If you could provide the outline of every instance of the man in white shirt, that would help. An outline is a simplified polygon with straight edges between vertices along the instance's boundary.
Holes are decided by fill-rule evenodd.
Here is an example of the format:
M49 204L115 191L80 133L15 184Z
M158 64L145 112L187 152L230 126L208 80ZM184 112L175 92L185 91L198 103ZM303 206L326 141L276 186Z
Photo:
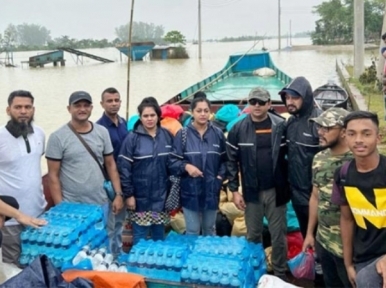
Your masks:
M42 187L41 162L41 158L44 153L45 145L45 136L42 129L33 124L33 118L35 110L34 105L34 98L31 93L27 91L19 90L11 93L8 98L7 114L11 117L7 125L0 128L0 195L6 195L14 197L17 201L21 212L31 216L36 217L43 213L46 205ZM3 237L2 249L3 253L3 262L19 265L19 260L21 247L20 234L25 226L19 224L15 219L8 220L2 229Z

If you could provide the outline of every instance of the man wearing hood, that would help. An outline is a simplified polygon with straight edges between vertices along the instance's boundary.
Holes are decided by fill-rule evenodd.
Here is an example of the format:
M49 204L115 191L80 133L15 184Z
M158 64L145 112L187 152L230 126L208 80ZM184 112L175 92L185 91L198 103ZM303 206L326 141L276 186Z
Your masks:
M298 219L301 232L304 238L306 237L309 212L309 201L312 189L312 163L314 155L320 151L319 144L319 138L316 127L314 122L310 122L308 118L317 118L323 111L314 107L313 94L311 86L308 80L303 77L297 77L279 92L279 94L286 106L288 111L291 115L287 123L287 130L286 134L288 150L288 162L289 180L292 194L291 198L296 215Z

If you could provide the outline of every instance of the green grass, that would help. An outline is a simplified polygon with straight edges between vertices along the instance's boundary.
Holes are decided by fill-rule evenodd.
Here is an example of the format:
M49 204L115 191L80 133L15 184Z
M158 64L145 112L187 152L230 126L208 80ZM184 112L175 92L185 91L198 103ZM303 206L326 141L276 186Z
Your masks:
M358 79L353 77L353 66L346 66L346 69L351 77L350 76L349 82L353 85L358 88L358 89L364 97L368 107L368 110L377 114L379 118L380 124L380 129L382 137L381 144L379 147L380 153L386 155L386 132L385 109L385 104L383 95L381 91L379 91L375 85L365 84L361 84Z

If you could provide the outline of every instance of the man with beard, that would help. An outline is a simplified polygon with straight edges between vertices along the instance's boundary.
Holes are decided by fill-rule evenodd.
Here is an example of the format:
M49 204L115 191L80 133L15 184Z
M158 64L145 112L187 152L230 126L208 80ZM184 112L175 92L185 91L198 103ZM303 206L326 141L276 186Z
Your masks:
M120 93L114 88L111 87L106 89L102 92L100 105L104 108L104 112L102 116L96 123L105 127L109 133L114 152L114 159L117 164L117 158L123 141L128 133L126 121L121 117L118 114L121 104ZM113 255L116 256L121 253L122 241L122 234L123 224L126 214L126 210L124 207L118 214L109 216L109 221L108 226L110 226L109 230L112 234L108 237L113 240L110 242L110 250Z
M306 236L309 213L309 201L312 189L312 162L314 155L320 151L319 144L319 137L317 132L315 123L309 122L309 118L316 117L320 115L322 111L314 107L313 98L313 94L311 86L307 79L303 77L297 77L279 92L279 94L286 106L288 111L291 115L287 122L287 131L286 136L288 149L289 179L292 194L291 198L296 215L299 222L300 230L304 238Z
M107 129L100 125L94 125L89 119L92 109L92 99L88 92L78 91L70 94L68 110L71 115L71 121L51 134L48 141L46 155L48 167L48 173L52 197L55 204L65 201L72 202L96 204L102 205L104 208L108 207L108 199L103 187L104 181L104 176L100 168L94 159L71 128L71 126L88 145L96 156L100 164L105 166L106 171L112 182L116 195L112 205L113 214L119 213L123 206L123 196L121 188L119 176L113 155L113 149Z
M343 119L350 113L342 108L329 108L318 117L309 119L317 124L317 129L319 136L319 144L324 150L316 154L313 161L313 188L309 204L309 216L307 234L303 244L303 252L310 248L315 248L322 267L324 280L326 287L351 287L344 264L342 243L340 229L340 207L331 203L332 190L335 170L345 162L351 160L353 157L345 140L344 126ZM316 242L315 243L314 233L317 226Z
M266 215L271 236L272 246L272 262L275 275L286 281L285 273L287 265L286 257L287 251L286 234L287 230L286 215L286 205L290 197L287 179L287 164L285 158L286 153L285 130L285 123L284 119L272 113L268 113L271 104L269 91L259 87L251 90L248 99L250 107L250 115L235 124L229 133L226 144L228 159L227 167L229 178L228 188L233 194L233 202L239 210L245 211L245 217L248 241L256 243L262 243L263 219ZM241 172L241 182L243 190L243 196L238 192L239 184L239 172Z
M25 214L36 217L43 213L46 206L46 203L42 189L41 158L44 153L45 145L45 135L42 129L32 123L35 110L34 105L34 98L29 91L19 90L11 93L8 98L8 106L6 110L11 119L6 126L0 128L0 194L14 197L18 203L20 211ZM5 227L2 228L3 240L2 249L4 262L19 265L20 249L20 235L23 229L23 225L20 225L14 218L5 223Z

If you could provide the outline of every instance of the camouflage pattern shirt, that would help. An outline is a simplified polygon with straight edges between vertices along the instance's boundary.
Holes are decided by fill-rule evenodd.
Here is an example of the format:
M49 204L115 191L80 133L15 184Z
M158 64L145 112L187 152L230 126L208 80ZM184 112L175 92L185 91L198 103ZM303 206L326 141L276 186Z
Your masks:
M337 256L343 258L343 253L340 229L340 207L331 203L332 189L335 170L345 162L350 160L354 157L350 151L340 155L331 156L331 151L329 148L316 154L313 161L313 185L318 188L318 226L316 238L323 248Z

